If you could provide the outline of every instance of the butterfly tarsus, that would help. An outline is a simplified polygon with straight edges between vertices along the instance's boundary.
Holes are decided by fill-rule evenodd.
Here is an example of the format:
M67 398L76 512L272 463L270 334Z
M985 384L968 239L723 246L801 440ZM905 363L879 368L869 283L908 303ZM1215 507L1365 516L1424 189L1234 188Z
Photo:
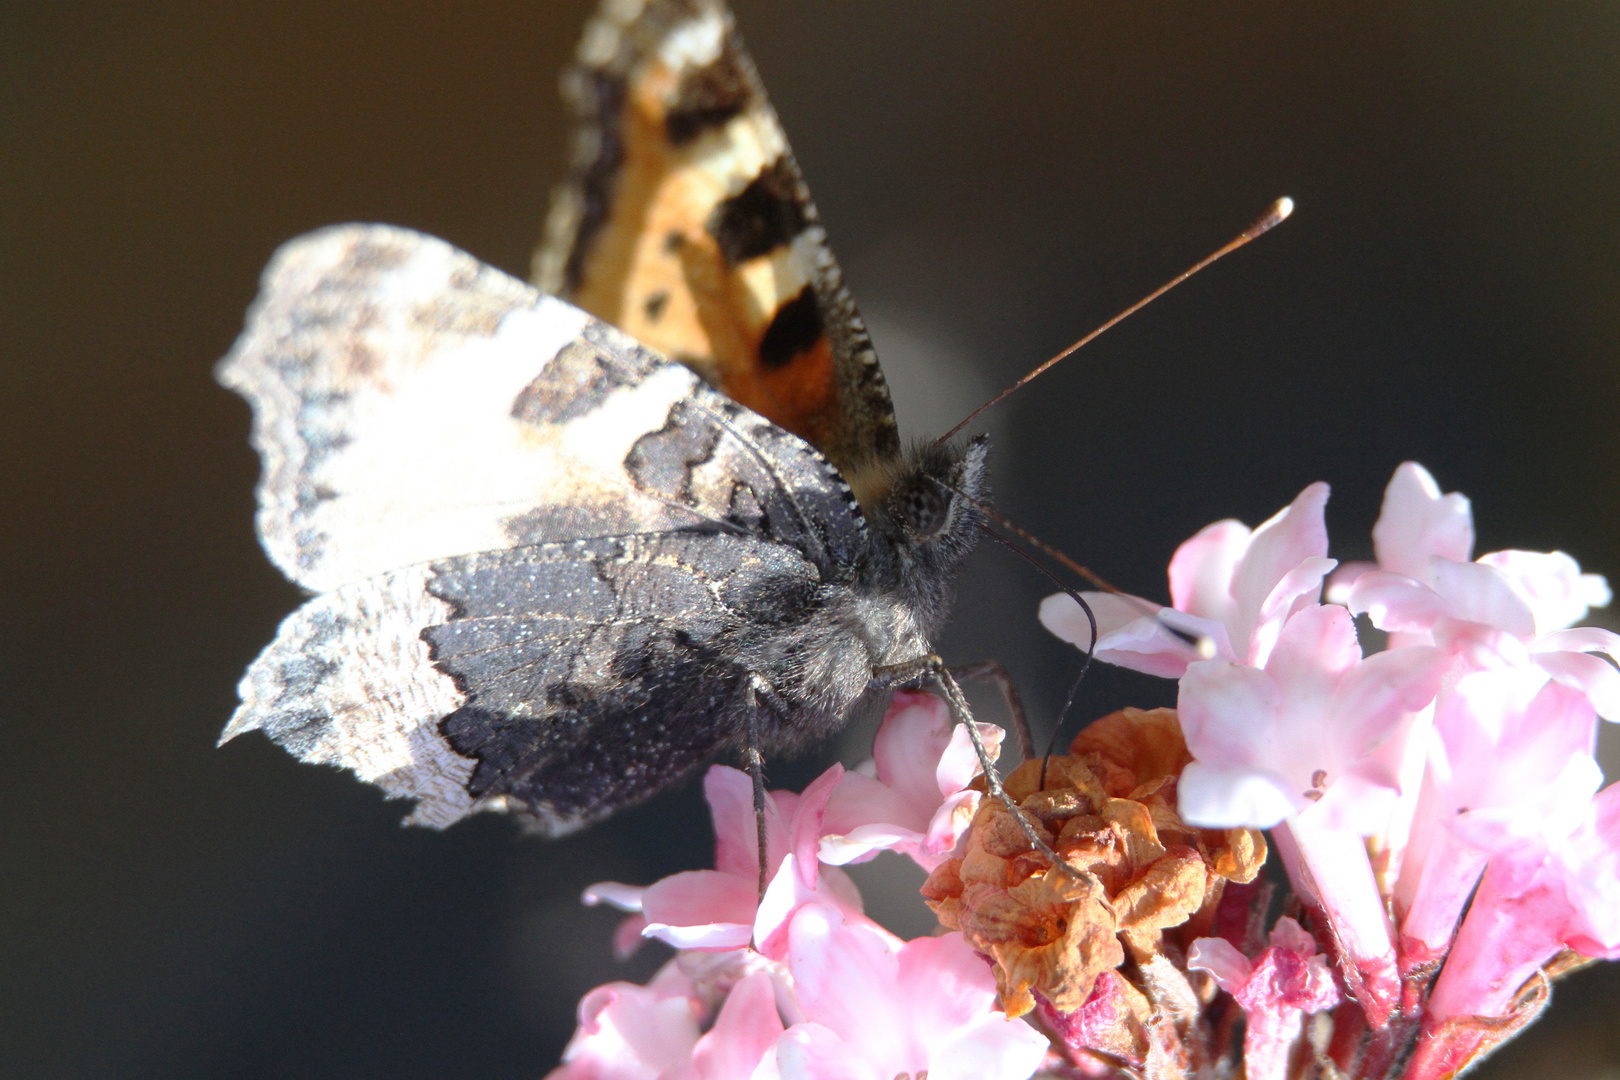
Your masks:
M1083 880L1081 873L1061 858L1039 834L1026 811L1005 791L1000 777L973 719L970 707L956 679L938 655L927 655L909 662L875 668L870 686L882 689L930 685L938 691L952 713L954 720L965 727L983 769L988 793L1006 807L1032 848L1046 856L1055 866L1074 879Z

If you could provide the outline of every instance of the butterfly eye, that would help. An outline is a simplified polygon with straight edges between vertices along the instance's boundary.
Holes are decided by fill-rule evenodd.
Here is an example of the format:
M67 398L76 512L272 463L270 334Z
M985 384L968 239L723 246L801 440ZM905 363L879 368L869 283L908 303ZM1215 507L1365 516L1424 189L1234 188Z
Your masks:
M896 493L894 509L896 517L910 535L919 540L931 538L943 529L948 518L949 508L949 495L934 484L925 481L909 484Z

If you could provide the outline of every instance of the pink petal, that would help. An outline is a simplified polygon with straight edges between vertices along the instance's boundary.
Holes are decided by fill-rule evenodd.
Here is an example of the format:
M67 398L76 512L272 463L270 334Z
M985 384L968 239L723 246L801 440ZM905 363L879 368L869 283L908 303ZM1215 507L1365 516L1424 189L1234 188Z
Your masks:
M1356 668L1362 657L1353 619L1346 609L1333 605L1319 605L1302 610L1288 620L1283 628L1266 669L1268 676L1286 688L1290 699L1327 700L1342 676Z
M1373 836L1383 830L1397 806L1400 794L1398 782L1383 762L1367 756L1357 761L1333 777L1321 798L1302 809L1300 817L1309 817L1318 828L1352 832L1359 836Z
M827 840L847 836L866 826L876 824L918 832L928 824L925 815L896 792L876 779L857 772L846 772L837 788L833 793L823 820L823 848Z
M1334 702L1332 724L1335 735L1354 758L1369 753L1398 726L1403 713L1418 711L1434 699L1448 658L1440 650L1425 646L1407 646L1375 654L1350 669L1340 683Z
M1230 591L1235 605L1232 616L1225 619L1234 644L1242 654L1262 619L1267 600L1282 581L1307 560L1326 558L1328 543L1323 515L1329 492L1328 485L1319 482L1306 487L1290 505L1255 530L1247 552L1234 570Z
M1038 615L1040 622L1054 635L1084 651L1093 645L1091 624L1075 599L1066 593L1057 593L1045 598L1040 605ZM1091 608L1096 619L1098 639L1158 608L1160 605L1135 597L1102 592L1084 592L1080 594Z
M1505 550L1484 555L1477 561L1500 571L1514 590L1533 611L1536 630L1542 633L1560 630L1586 616L1589 608L1607 606L1612 596L1603 575L1581 573L1577 561L1563 552L1546 553L1515 550Z
M716 836L716 870L753 880L758 874L757 833L752 780L746 772L721 765L710 766L704 778L705 797L709 804ZM767 841L770 852L769 867L774 868L788 847L782 802L797 802L797 794L789 800L783 798L787 793L775 792L766 799Z
M896 695L874 740L873 753L878 779L911 805L918 808L915 816L930 814L940 796L935 775L942 756L951 742L954 722L943 699L927 693L903 693Z
M655 989L621 982L598 987L583 998L579 1006L579 1026L563 1054L563 1065L551 1073L551 1080L652 1080L686 1063L698 1038L698 1002L686 997L662 997Z
M929 1080L1028 1080L1040 1066L1050 1048L1049 1041L1025 1021L1006 1018L1005 1014L993 1013L987 1017L958 1029L930 1049L928 1074Z
M1361 575L1350 589L1347 605L1351 613L1368 615L1374 626L1390 632L1419 633L1429 630L1438 619L1446 615L1451 609L1444 598L1424 584L1407 576L1385 571L1375 571Z
M1188 664L1203 659L1236 659L1224 624L1162 607L1156 616L1145 616L1111 633L1100 641L1096 653L1098 660L1161 677L1178 678L1185 673ZM1213 650L1213 657L1201 652L1201 644Z
M698 1080L747 1080L785 1030L776 1008L773 981L769 973L758 971L746 976L732 988L721 1009L714 1025L697 1043L691 1054Z
M923 937L904 944L899 951L894 992L914 1004L909 1009L908 1021L912 1038L925 1048L949 1038L964 1026L988 1017L995 1008L996 984L988 965L957 932L934 937Z
M1443 495L1431 475L1416 462L1406 462L1397 468L1386 490L1380 517L1373 530L1374 546L1382 569L1426 581L1430 559L1436 556L1460 563L1469 561L1474 541L1473 527L1469 499L1458 493Z
M1557 862L1565 893L1574 910L1567 938L1568 944L1584 955L1609 959L1620 958L1620 783L1605 789L1594 798L1588 823L1558 852Z
M1284 575L1260 606L1248 646L1247 661L1257 666L1265 666L1283 626L1293 615L1315 605L1321 593L1323 579L1337 564L1333 559L1311 558L1303 561Z
M1245 984L1253 971L1250 961L1233 945L1223 938L1199 938L1192 943L1187 956L1187 966L1189 970L1202 970L1211 974L1220 988L1233 994Z
M965 726L957 725L952 729L951 738L934 771L934 793L936 798L949 797L959 792L983 772L982 764ZM988 723L977 723L977 730L992 763L998 760L1005 735L1004 728Z
M941 859L952 852L960 838L968 830L984 796L978 791L964 790L951 795L943 802L931 821L922 845L923 851L913 856L921 863L935 857ZM933 870L932 866L924 865L925 869Z
M1437 591L1448 603L1455 618L1498 628L1525 641L1535 637L1536 625L1532 609L1501 572L1483 563L1459 563L1437 559L1431 566L1431 578Z
M808 904L795 914L789 927L786 959L805 1018L829 1027L885 1078L927 1067L926 1059L919 1060L909 1034L910 1012L921 1005L896 994L901 942L867 919L850 919L828 905Z
M1286 780L1270 770L1239 766L1220 768L1193 761L1184 769L1177 787L1179 813L1186 822L1205 828L1273 828L1303 807Z
M647 889L643 901L643 908L649 923L645 933L680 948L740 947L749 944L757 901L757 887L750 878L714 871L687 871L664 878Z
M776 1071L781 1080L888 1080L850 1050L836 1033L821 1024L806 1022L793 1025L778 1041L775 1048Z
M609 881L596 883L587 887L582 894L582 903L586 906L595 906L605 903L621 911L630 912L641 912L646 888Z
M1317 954L1318 948L1314 937L1292 918L1284 916L1278 919L1269 937L1269 944L1274 948L1286 949L1307 957Z
M612 951L616 959L627 960L637 953L646 940L645 932L649 924L642 914L633 914L622 920L615 930L611 940Z
M1326 584L1324 596L1327 602L1350 607L1350 599L1353 587L1362 576L1379 570L1378 563L1366 561L1343 562L1332 572Z
M1206 527L1178 548L1170 563L1169 576L1172 607L1205 618L1224 621L1230 614L1233 602L1231 588L1236 567L1249 550L1252 532L1239 521L1227 519Z
M883 850L894 850L910 854L924 841L924 833L883 823L873 823L855 827L843 835L829 835L821 838L818 853L820 861L832 866L843 866L867 861Z
M1190 665L1179 686L1177 711L1190 753L1206 766L1245 766L1264 757L1274 738L1282 696L1276 684L1266 673L1245 665L1222 661L1204 661Z
M792 817L790 843L803 884L808 888L814 889L818 864L817 851L829 800L845 774L842 764L835 763L805 789Z
M1567 629L1551 631L1538 637L1533 646L1533 652L1558 652L1603 653L1620 661L1620 635L1608 630L1596 627L1574 627Z
M791 854L785 858L780 869L767 885L765 895L759 900L754 920L752 939L759 952L773 959L783 959L788 943L787 934L791 918L806 904L817 898L815 890L806 883L796 865L798 856Z
M1555 680L1582 693L1590 702L1595 711L1606 719L1620 721L1620 671L1611 663L1601 657L1581 652L1537 651L1533 661Z

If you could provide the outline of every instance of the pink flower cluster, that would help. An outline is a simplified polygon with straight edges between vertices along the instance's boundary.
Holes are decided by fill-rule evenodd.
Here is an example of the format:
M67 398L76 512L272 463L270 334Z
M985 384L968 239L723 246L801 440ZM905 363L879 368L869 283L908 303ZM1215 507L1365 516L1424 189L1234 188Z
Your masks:
M926 694L899 694L877 737L872 762L852 772L835 765L800 794L773 791L767 798L767 865L771 878L762 901L759 897L757 839L751 780L739 770L714 765L704 780L716 832L715 869L676 874L644 889L607 882L587 890L586 903L608 902L630 912L615 941L622 954L647 936L673 945L680 951L647 986L612 982L589 993L579 1005L579 1028L550 1080L769 1080L780 1076L824 1080L885 1080L926 1075L932 1080L1026 1080L1047 1055L1047 1038L996 1008L996 985L988 963L955 934L902 941L863 915L856 886L838 866L868 860L885 850L903 852L930 870L954 849L983 796L964 790L981 769L964 729L954 729L942 701ZM986 744L999 749L1002 729L980 724Z
M1374 1031L1397 1021L1420 1025L1424 1037L1408 1078L1450 1075L1474 1052L1489 1018L1512 1018L1545 965L1565 949L1590 957L1620 958L1620 785L1604 789L1594 754L1597 716L1620 720L1620 635L1570 626L1610 598L1607 584L1564 554L1501 550L1472 560L1473 524L1467 499L1441 492L1426 470L1409 462L1396 469L1373 534L1377 563L1340 566L1327 557L1326 485L1314 484L1257 530L1229 520L1209 526L1178 548L1169 569L1171 608L1112 594L1086 594L1099 622L1098 659L1179 680L1178 712L1193 762L1180 777L1179 812L1191 824L1269 828L1294 890L1314 917L1343 979ZM1326 996L1247 992L1268 961L1257 957L1249 974L1215 943L1197 960L1249 1010L1251 1030L1296 1031L1299 1008L1321 1008ZM1085 648L1090 628L1074 601L1060 594L1043 602L1041 619L1052 632ZM1364 656L1354 622L1358 614L1389 636L1386 649ZM1271 949L1310 956L1299 934L1281 930Z

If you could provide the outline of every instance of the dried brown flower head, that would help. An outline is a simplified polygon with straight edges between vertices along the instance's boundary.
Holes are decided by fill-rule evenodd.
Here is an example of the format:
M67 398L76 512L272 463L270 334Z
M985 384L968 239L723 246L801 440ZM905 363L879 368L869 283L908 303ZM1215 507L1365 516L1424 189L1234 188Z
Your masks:
M1159 967L1167 951L1180 964L1186 941L1207 931L1226 881L1253 881L1265 859L1265 841L1253 829L1207 830L1186 825L1176 812L1175 782L1189 758L1174 711L1126 709L1092 723L1071 745L1070 754L1047 760L1033 759L1009 775L1004 787L1074 874L1059 867L1031 847L1005 804L987 798L975 816L962 857L946 861L930 877L922 890L941 921L993 960L1003 1007L1014 1017L1031 1011L1039 994L1059 1013L1073 1013L1086 1003L1100 974L1120 967L1128 957L1144 975Z

